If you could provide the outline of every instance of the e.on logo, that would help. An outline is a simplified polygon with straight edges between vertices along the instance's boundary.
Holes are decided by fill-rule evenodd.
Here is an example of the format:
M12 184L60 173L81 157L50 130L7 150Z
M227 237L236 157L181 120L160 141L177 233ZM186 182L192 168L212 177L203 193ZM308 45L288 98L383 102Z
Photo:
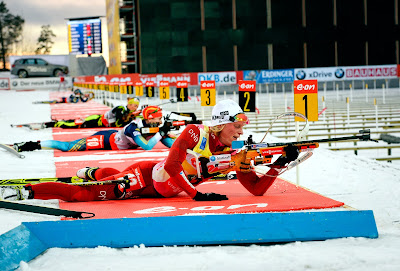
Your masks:
M297 90L301 91L304 90L315 90L315 85L310 85L304 84L306 85L300 84L297 86Z
M201 84L201 88L210 88L214 89L215 87L215 81L202 81Z
M242 81L240 81L239 86L239 91L244 91L255 90L255 81L248 82Z
M190 212L192 213L200 211L201 212L208 211L212 211L224 209L229 210L236 210L241 208L252 207L250 206L257 208L264 208L268 206L268 203L256 203L252 204L236 204L228 206L223 205L205 206L199 206L188 209L186 212ZM157 207L140 210L135 211L132 213L139 214L150 214L165 213L169 213L178 211L182 208L171 206L159 206L161 207Z
M317 80L295 80L294 83L294 94L311 93L317 93L318 91L318 84Z
M188 82L186 81L178 81L177 83L177 87L180 88L187 88L188 86Z

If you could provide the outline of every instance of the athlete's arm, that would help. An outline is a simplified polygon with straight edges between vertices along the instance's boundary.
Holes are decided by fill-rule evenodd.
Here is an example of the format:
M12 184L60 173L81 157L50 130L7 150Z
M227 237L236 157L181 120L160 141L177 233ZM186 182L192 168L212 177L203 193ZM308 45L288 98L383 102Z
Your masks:
M260 177L254 172L242 173L244 172L237 171L237 176L240 183L252 194L256 196L262 196L268 189L273 183L277 177L279 173L279 170L273 168L268 171L266 175Z
M140 130L134 122L132 122L124 129L124 133L130 141L132 141L140 147L144 149L145 150L151 150L162 138L162 137L158 131L150 140L146 140L141 133Z
M166 161L164 168L169 175L179 187L180 187L192 198L196 195L197 191L193 185L189 181L183 170L182 164L185 159L187 154L186 149L193 149L197 144L200 137L200 133L199 128L195 125L192 124L187 126L185 130L181 134L175 141L172 146Z

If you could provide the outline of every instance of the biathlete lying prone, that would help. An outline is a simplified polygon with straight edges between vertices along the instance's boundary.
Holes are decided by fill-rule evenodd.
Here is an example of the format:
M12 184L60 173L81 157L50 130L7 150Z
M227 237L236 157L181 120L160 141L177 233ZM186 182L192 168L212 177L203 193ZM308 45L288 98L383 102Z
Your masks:
M211 193L202 193L196 190L196 185L211 178L210 173L201 170L196 161L201 157L209 158L215 152L230 150L233 141L237 140L243 133L243 128L249 120L237 103L230 100L224 100L217 103L212 110L211 126L192 124L188 125L172 146L167 158L160 163L145 161L134 163L121 172L113 168L84 168L77 172L77 176L92 181L121 180L129 180L129 183L124 183L86 186L77 186L60 183L46 183L27 185L21 189L3 188L3 195L16 198L59 199L66 201L90 201L124 199L135 197L174 197L183 191L191 198L196 201L219 201L228 199L226 195ZM273 183L281 170L298 157L298 150L289 152L285 156L281 156L270 166L270 170L264 175L258 176L252 169L250 164L246 163L246 151L231 152L235 163L231 170L236 171L239 182L251 193L256 196L262 196Z
M35 142L29 141L30 142L15 143L14 147L18 152L39 150L43 148L49 148L56 149L67 152L75 151L96 150L100 149L109 150L116 150L135 149L139 147L143 148L145 150L150 150L160 141L169 148L170 148L175 140L167 135L170 129L166 122L156 133L147 134L143 132L142 128L151 127L158 127L162 122L162 109L157 106L148 106L142 110L143 119L138 117L119 131L115 130L100 131L88 137L79 139L72 141L67 141L47 140Z

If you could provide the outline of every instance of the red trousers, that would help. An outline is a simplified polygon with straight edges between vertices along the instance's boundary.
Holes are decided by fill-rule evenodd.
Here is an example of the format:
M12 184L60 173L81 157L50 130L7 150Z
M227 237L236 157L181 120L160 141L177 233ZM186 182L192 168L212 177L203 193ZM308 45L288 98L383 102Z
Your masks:
M98 185L80 186L62 183L50 183L35 184L31 186L34 193L34 198L39 199L58 199L66 201L89 201L108 200L119 199L115 192L116 186L118 184ZM150 162L146 161L144 162L136 162L121 172L113 168L100 168L95 173L95 177L97 181L114 180L129 173L138 168L139 168L145 185L144 188L129 191L129 196L160 197L153 187L152 170L156 162Z

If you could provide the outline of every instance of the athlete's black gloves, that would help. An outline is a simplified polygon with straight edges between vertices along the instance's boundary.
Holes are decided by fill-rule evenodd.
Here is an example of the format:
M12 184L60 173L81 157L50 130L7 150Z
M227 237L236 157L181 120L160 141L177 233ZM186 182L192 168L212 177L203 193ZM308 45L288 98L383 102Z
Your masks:
M159 129L159 132L162 137L165 137L167 135L171 128L170 126L171 124L166 121L165 121L163 125L163 127L162 125Z
M286 156L281 156L272 164L275 166L279 166L284 167L289 163L297 159L299 155L299 150L297 146L291 145L287 145L289 146L285 146L283 149L286 154Z
M227 196L215 193L205 193L197 192L196 196L193 199L196 201L217 201L228 200Z
M297 159L299 155L299 148L297 146L291 145L289 145L283 148L286 154L286 158L290 161L293 161Z

